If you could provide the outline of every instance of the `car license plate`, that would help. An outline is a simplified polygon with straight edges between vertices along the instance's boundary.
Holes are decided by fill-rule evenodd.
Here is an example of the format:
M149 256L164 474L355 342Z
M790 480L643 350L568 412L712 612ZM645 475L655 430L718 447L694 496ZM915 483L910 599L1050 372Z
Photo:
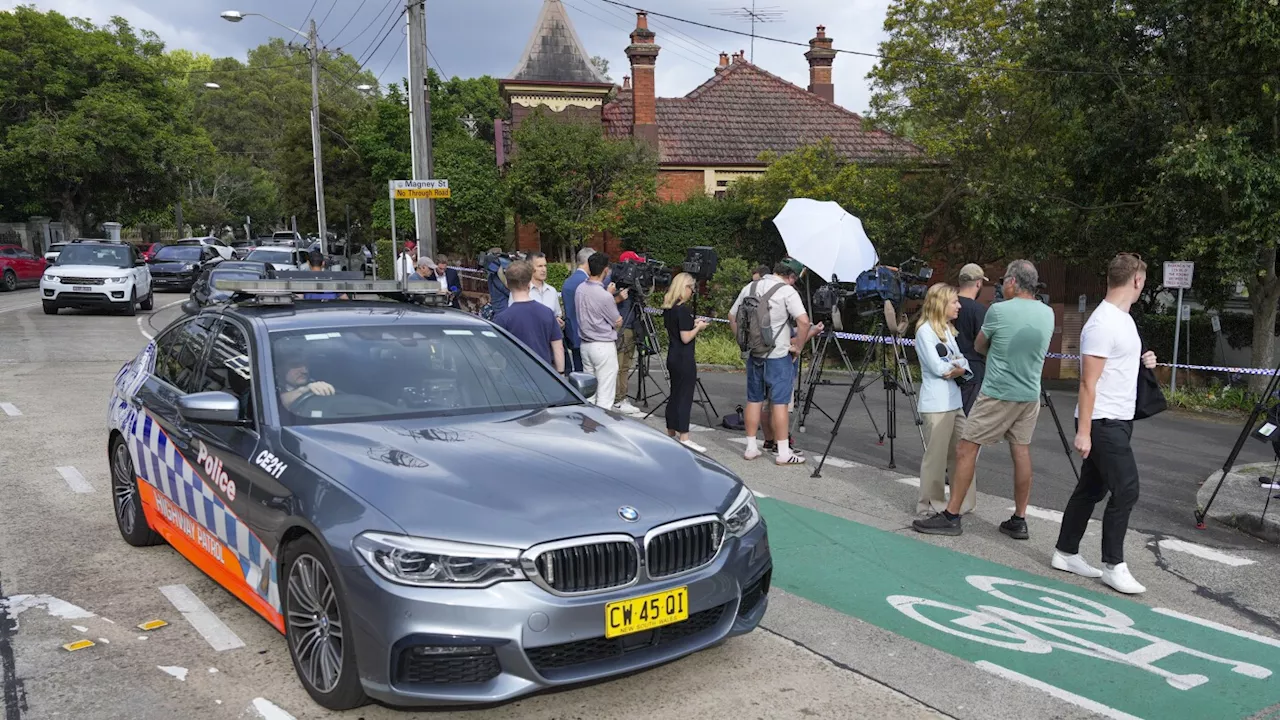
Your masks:
M91 292L93 291L92 287L88 286L73 286L73 292Z
M607 604L605 609L606 621L606 639L648 630L688 619L689 613L688 608L687 587L680 587L668 591Z

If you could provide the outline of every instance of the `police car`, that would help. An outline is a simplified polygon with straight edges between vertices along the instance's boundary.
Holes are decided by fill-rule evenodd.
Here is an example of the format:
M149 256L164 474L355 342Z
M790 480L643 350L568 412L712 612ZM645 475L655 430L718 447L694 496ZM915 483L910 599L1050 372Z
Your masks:
M565 379L504 331L477 317L441 306L448 300L433 283L409 283L407 293L393 281L288 279L220 282L233 298L172 323L118 372L110 402L108 449L115 513L123 540L136 547L166 542L284 634L299 680L314 700L330 710L356 707L371 699L399 706L501 702L540 690L619 675L669 661L755 629L767 608L772 566L766 530L753 495L731 471L639 422L586 403L596 381L580 373ZM311 293L357 298L399 292L399 299L307 300Z

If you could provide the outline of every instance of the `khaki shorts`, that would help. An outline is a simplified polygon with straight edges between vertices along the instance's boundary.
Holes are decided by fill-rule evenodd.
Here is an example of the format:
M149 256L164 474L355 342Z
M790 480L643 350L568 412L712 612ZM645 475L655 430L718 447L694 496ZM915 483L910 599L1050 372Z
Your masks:
M995 399L980 393L966 421L962 439L981 445L993 445L1002 438L1015 445L1027 445L1031 443L1040 409L1040 401L1014 402Z

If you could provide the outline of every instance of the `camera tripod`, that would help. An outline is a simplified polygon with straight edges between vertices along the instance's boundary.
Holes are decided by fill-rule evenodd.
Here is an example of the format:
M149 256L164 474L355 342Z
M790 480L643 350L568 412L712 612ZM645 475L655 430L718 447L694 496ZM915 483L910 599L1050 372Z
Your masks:
M648 406L649 399L655 395L660 395L664 398L668 395L658 387L657 379L653 377L650 367L650 359L659 353L658 337L653 315L646 311L646 295L642 292L635 292L630 310L624 321L623 329L635 327L635 321L639 319L639 329L635 331L636 369L628 368L625 382L629 382L632 372L638 373L637 390L633 398L642 406ZM664 362L661 366L664 379L670 386L670 379Z
M865 390L877 380L873 377L869 378L868 374L879 355L879 377L886 394L886 432L882 433L876 428L879 439L878 444L882 444L887 436L889 441L890 453L888 468L896 468L895 455L895 442L897 435L897 395L900 391L909 401L914 422L924 445L923 421L918 411L915 400L917 393L911 376L905 347L897 342L898 336L886 324L884 318L878 318L863 364L852 381L840 411L835 421L823 455L811 476L818 479L855 394L862 395L865 406ZM893 360L890 365L889 351L879 352L884 344L892 347ZM812 384L809 389L810 396L815 388Z
M716 423L712 416L718 417L718 413L700 377L695 377L695 394L692 402L701 407L707 419L707 427L714 427ZM670 401L669 395L645 415L643 419L647 419ZM657 350L660 346L656 332L650 331L649 336L653 342L654 355L658 355ZM697 317L697 296L696 293L693 297L693 314ZM670 378L663 360L663 372L670 387ZM651 331L654 325L651 315L648 319L648 325Z
M1253 433L1259 419L1265 416L1269 424L1279 405L1274 401L1275 395L1280 386L1280 363L1278 363L1265 389L1258 399L1249 417L1244 424L1235 442L1222 467L1222 471L1214 490L1204 507L1194 511L1198 529L1205 529L1205 519L1222 485L1241 452L1248 437ZM1274 446L1276 451L1277 459L1280 460L1280 446ZM1264 509L1264 516L1271 498L1269 493Z
M1040 393L1042 406L1047 406L1053 419L1056 428L1076 480L1079 482L1080 477L1079 472L1074 461L1073 448L1064 431L1051 396L1042 384Z

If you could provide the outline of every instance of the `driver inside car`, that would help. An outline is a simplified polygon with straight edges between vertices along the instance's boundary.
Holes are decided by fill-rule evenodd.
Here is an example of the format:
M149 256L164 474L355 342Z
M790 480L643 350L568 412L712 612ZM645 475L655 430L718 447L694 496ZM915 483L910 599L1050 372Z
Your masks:
M283 379L281 383L280 400L283 407L292 411L297 403L311 396L333 396L337 391L329 382L311 379L306 359L300 354L284 354L280 359L279 367L283 368Z

